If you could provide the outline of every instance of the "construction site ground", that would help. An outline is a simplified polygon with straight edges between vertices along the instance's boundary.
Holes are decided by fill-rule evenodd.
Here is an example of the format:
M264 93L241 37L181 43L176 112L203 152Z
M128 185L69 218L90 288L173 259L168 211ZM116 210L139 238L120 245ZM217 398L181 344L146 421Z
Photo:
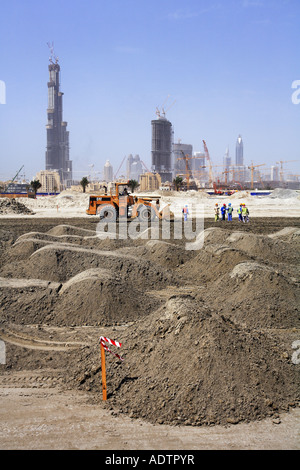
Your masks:
M0 449L190 450L255 449L300 450L299 368L300 328L299 305L299 251L300 217L252 218L249 224L240 224L236 217L231 224L206 218L204 247L196 251L185 250L185 240L147 239L108 240L95 237L98 218L70 217L30 218L1 216L0 235L0 340L5 346L5 363L0 364ZM122 342L122 348L109 347L123 357L124 362L106 352L107 386L108 400L102 401L101 369L99 339L100 335Z

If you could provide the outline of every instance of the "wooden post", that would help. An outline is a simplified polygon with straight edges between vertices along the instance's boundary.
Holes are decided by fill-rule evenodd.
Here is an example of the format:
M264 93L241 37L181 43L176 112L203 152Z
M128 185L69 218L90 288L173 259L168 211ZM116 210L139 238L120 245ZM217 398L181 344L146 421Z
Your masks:
M106 381L106 377L105 358L105 351L103 346L101 343L101 361L102 379L102 386L103 396L103 400L106 400L107 398L107 392Z

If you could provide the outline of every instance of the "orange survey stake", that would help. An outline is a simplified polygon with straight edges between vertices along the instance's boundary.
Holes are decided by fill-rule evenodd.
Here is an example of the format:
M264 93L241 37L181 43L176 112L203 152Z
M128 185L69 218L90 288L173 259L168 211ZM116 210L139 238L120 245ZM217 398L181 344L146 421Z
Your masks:
M117 354L114 353L107 347L106 342L115 346L120 347L121 347L121 343L117 341L111 340L108 338L102 336L100 337L101 357L101 362L102 378L102 382L103 400L107 400L106 374L105 359L105 351L107 351L111 353L123 362L123 358Z
M103 400L107 400L107 392L106 380L106 376L105 357L105 352L102 342L101 344L101 361L102 379L102 384Z

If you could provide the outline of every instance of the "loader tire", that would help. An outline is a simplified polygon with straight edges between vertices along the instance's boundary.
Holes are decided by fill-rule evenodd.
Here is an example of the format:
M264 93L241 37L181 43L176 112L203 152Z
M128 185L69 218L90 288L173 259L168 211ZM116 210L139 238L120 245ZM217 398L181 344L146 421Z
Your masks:
M156 216L155 212L153 208L148 206L143 205L139 208L138 213L139 211L138 219L142 222L148 222L154 220L155 216Z
M100 217L100 220L104 220L108 222L112 222L116 221L117 217L117 212L114 206L110 205L105 205L103 206L99 206L97 209L97 215L101 216Z

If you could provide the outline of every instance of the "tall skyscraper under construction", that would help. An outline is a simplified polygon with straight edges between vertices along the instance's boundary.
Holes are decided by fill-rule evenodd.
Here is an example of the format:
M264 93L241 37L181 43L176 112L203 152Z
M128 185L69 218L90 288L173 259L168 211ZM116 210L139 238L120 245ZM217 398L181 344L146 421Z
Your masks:
M47 132L46 166L46 170L57 170L60 176L61 181L64 187L69 187L72 183L72 162L69 158L69 131L67 131L67 122L63 121L63 94L60 90L60 66L58 63L58 58L54 56L53 49L53 45L51 48L51 55L49 59L50 62L48 67L49 71L48 94L48 104L47 115L48 121L46 126Z
M152 171L159 174L161 178L161 182L164 183L168 181L172 182L173 178L172 159L172 136L173 138L172 124L163 116L159 115L157 120L151 120L152 130L152 145L151 149L152 165Z

